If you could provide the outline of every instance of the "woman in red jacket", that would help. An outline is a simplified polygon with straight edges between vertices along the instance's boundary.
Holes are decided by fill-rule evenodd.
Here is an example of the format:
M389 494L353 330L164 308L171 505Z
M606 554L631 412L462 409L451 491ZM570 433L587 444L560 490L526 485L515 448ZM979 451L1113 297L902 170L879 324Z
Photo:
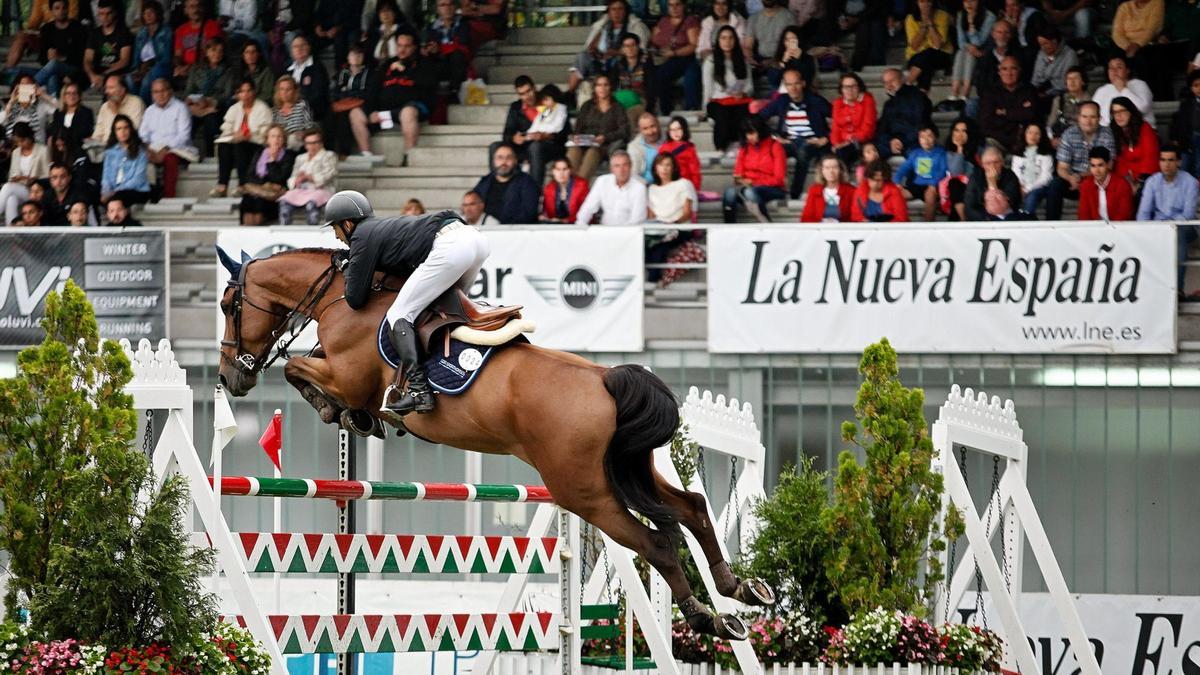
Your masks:
M851 214L853 222L908 222L907 204L898 186L891 182L891 172L888 163L882 159L876 159L867 166L865 172L865 179L858 187L854 195Z
M849 72L842 75L840 82L840 97L832 102L832 121L830 139L833 150L848 167L858 160L861 145L874 139L876 129L877 117L876 103L872 95L868 92L862 79L855 73Z
M589 184L582 178L574 175L571 163L565 158L559 158L553 162L551 170L552 179L545 187L543 193L544 211L540 222L553 223L574 223L578 212L589 191Z
M723 198L724 223L736 222L736 209L739 202L744 203L748 211L760 222L771 222L766 209L768 203L773 200L785 199L787 194L784 188L786 173L786 155L782 145L767 133L763 121L757 116L747 116L741 121L742 144L738 152L733 173L734 185L725 190Z
M824 222L850 222L855 192L855 187L848 182L848 172L840 159L833 155L827 155L821 159L818 170L818 179L809 189L800 221L809 223Z
M1133 187L1138 188L1146 177L1159 171L1158 161L1159 147L1158 139L1154 129L1146 123L1140 111L1129 97L1115 97L1110 105L1111 128L1117 150L1114 169L1116 176L1127 179Z
M681 177L690 181L697 192L701 191L701 169L695 145L690 139L690 131L688 123L683 117L676 116L671 119L667 129L668 139L659 147L658 155L670 155L674 157Z

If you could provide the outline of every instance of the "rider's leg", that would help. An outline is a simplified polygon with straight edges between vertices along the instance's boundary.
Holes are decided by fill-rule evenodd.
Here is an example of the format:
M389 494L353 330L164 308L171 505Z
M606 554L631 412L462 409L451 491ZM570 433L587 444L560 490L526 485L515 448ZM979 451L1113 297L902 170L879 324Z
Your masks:
M462 237L464 241L462 245L466 249L467 240L473 240L474 252L474 260L472 264L455 284L465 293L469 292L490 253L490 243L484 235L474 228L464 228L460 231L466 231Z

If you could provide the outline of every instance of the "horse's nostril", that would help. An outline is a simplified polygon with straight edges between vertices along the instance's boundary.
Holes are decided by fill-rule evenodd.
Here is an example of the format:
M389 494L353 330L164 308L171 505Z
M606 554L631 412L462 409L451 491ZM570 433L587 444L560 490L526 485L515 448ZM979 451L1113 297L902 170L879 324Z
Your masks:
M219 374L218 378L220 383L222 387L228 389L228 384L226 376L223 374Z

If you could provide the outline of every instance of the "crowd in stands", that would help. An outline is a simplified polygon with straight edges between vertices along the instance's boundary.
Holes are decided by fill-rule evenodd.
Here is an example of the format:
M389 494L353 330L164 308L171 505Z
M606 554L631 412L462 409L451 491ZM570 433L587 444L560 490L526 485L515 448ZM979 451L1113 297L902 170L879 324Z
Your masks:
M489 171L461 201L464 215L477 224L656 222L665 227L649 244L655 259L703 257L701 233L692 229L703 202L720 202L727 223L745 213L766 223L780 201L804 199L802 221L908 221L910 209L926 221L1061 219L1066 200L1077 201L1080 219L1194 218L1200 162L1200 4L1192 0L770 0L661 0L656 4L610 0L565 74L566 90L521 76L500 137L489 149ZM37 0L5 60L13 91L1 114L9 172L0 199L9 224L129 221L128 206L175 195L180 173L194 162L215 160L219 173L211 197L238 197L243 224L290 223L300 209L311 224L334 189L339 157L371 155L371 135L396 128L409 150L420 145L421 123L442 119L460 84L476 75L472 57L482 44L504 36L508 0L434 0L427 19L406 15L394 1L278 0L264 4L231 0ZM732 181L704 190L701 163L686 120L698 114L709 121L714 147L732 169ZM858 71L884 63L890 35L903 42L904 58L868 83ZM1155 102L1178 101L1167 131L1155 115ZM95 111L80 102L88 89L104 96ZM958 117L944 130L933 123L934 111ZM1181 248L1198 236L1193 226L1179 227ZM936 103L929 96L940 83L949 83L949 95ZM838 47L846 32L855 35L851 54ZM330 73L321 56L328 50L338 66Z

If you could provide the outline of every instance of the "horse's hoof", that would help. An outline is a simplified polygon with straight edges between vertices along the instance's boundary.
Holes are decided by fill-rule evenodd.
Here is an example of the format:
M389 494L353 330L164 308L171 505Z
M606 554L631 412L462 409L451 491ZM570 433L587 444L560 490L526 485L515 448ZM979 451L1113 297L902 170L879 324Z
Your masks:
M760 578L752 578L741 581L733 595L734 599L751 606L766 606L773 605L776 600L773 589Z
M729 614L718 614L714 620L715 635L726 640L744 640L748 638L749 631L746 625L740 618L735 615Z
M339 422L341 427L360 437L368 437L375 434L379 425L378 421L365 411L353 409L347 409L342 411L339 417Z

